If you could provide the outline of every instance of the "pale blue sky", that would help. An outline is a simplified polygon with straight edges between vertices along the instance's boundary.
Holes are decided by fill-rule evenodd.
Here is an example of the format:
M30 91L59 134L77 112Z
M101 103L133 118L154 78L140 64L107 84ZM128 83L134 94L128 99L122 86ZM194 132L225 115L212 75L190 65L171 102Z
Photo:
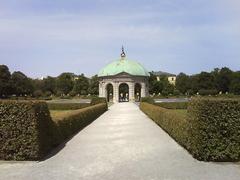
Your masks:
M211 70L216 67L227 66L234 70L240 70L240 0L234 0L0 0L0 64L7 64L11 71L19 70L31 77L40 77L48 75L56 76L62 72L72 72L78 74L83 73L89 76L96 74L103 66L112 61L119 58L122 44L126 47L127 58L139 61L150 71L159 70L174 73L184 72L190 74Z

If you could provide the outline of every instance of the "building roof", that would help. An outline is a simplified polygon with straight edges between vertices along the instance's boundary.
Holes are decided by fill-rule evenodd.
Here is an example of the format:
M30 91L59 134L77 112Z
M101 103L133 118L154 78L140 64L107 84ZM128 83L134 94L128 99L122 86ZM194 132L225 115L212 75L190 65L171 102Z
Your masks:
M112 62L99 71L98 76L100 77L109 76L113 76L123 72L127 73L134 76L150 76L148 72L142 65L135 61L129 60L124 57L122 57L122 58Z
M160 71L152 71L151 73L157 76L169 76L167 77L172 76L176 76L176 75L171 73Z

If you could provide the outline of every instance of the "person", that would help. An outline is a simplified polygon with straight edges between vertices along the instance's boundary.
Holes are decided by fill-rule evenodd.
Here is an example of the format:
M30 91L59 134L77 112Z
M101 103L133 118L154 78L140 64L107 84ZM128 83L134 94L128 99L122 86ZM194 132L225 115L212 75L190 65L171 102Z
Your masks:
M120 93L120 102L124 101L123 100L123 93Z

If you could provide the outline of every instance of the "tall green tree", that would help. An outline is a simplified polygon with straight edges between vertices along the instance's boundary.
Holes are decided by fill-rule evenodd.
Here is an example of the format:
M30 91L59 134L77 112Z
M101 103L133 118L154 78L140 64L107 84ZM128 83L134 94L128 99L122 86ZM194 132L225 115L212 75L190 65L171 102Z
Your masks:
M89 80L88 78L83 75L85 74L80 74L82 75L79 75L77 79L76 79L74 84L73 91L77 94L83 95L87 95L88 93L89 84Z
M10 80L11 78L11 74L7 66L5 65L0 65L0 97L9 95L10 93L11 95L11 84Z
M156 90L158 85L157 82L157 78L155 74L154 76L154 74L150 72L149 83L149 93L151 94L155 93L156 95Z
M92 76L90 80L89 89L90 90L88 90L91 95L98 95L99 93L99 83L98 76L96 75L94 76Z
M56 85L57 89L57 91L63 93L63 94L67 94L71 91L72 91L74 84L74 77L75 77L73 73L63 73L57 77Z
M236 95L240 95L240 71L236 72L234 72L232 76L232 80L231 83L229 87L230 92L236 94Z
M43 80L39 79L33 79L32 82L34 89L34 91L40 90L43 91L44 87L44 85Z
M176 81L176 89L177 89L183 94L185 94L190 88L190 84L189 80L190 80L189 76L183 73L181 73L177 76Z
M216 87L218 91L222 91L223 93L228 92L230 87L228 86L230 86L233 73L229 68L225 67L220 70L219 69L215 69L215 71L213 71L213 73L215 77L215 79Z
M18 95L16 96L25 95L30 95L32 94L34 89L33 84L31 79L29 78L23 73L19 71L12 73L11 79L13 87L13 94Z
M215 86L214 77L211 73L205 72L201 72L198 76L198 90L204 89L206 90L207 88L207 90L211 89L215 89Z
M44 78L43 81L43 86L44 84L43 89L43 91L46 92L47 92L47 91L52 93L52 94L56 93L56 87L57 89L56 84L56 78L49 76L46 77L48 78Z

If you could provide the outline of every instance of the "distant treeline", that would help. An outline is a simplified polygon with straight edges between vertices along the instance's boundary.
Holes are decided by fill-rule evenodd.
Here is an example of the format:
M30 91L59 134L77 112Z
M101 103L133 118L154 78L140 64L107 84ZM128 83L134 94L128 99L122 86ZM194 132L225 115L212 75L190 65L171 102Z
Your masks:
M94 95L98 95L98 79L96 75L90 78L85 77L84 74L78 75L71 73L63 73L56 77L51 77L49 76L45 78L41 79L33 79L28 77L23 73L19 71L14 72L11 74L8 67L5 65L0 65L0 97L6 97L14 95L15 96L27 96L40 97L44 96L46 97L54 95L55 96L64 96L68 95L70 96L83 95L87 95L89 94Z
M157 81L156 76L150 73L150 94L155 94L170 95L168 94L177 95L195 95L193 94L207 95L226 94L231 93L236 95L240 95L240 71L233 72L230 68L225 67L220 69L216 68L210 72L202 72L198 74L192 75L188 75L181 73L177 76L176 81L176 85L174 86L170 84L165 76L160 77L160 81Z
M0 65L0 97L19 96L45 97L54 96L77 96L94 95L98 95L98 79L97 75L90 78L83 75L85 74L77 75L70 73L63 73L56 77L51 77L49 76L43 79L33 79L28 77L23 73L19 71L13 72L12 75L6 65ZM181 72L177 77L175 86L169 83L166 76L161 76L159 82L156 76L150 73L149 82L149 90L150 94L155 95L161 95L165 96L174 95L192 95L196 94L205 95L226 94L231 93L236 95L240 95L240 71L235 72L225 66L224 68L220 69L216 68L211 72L202 72L199 74L191 75L187 75Z

